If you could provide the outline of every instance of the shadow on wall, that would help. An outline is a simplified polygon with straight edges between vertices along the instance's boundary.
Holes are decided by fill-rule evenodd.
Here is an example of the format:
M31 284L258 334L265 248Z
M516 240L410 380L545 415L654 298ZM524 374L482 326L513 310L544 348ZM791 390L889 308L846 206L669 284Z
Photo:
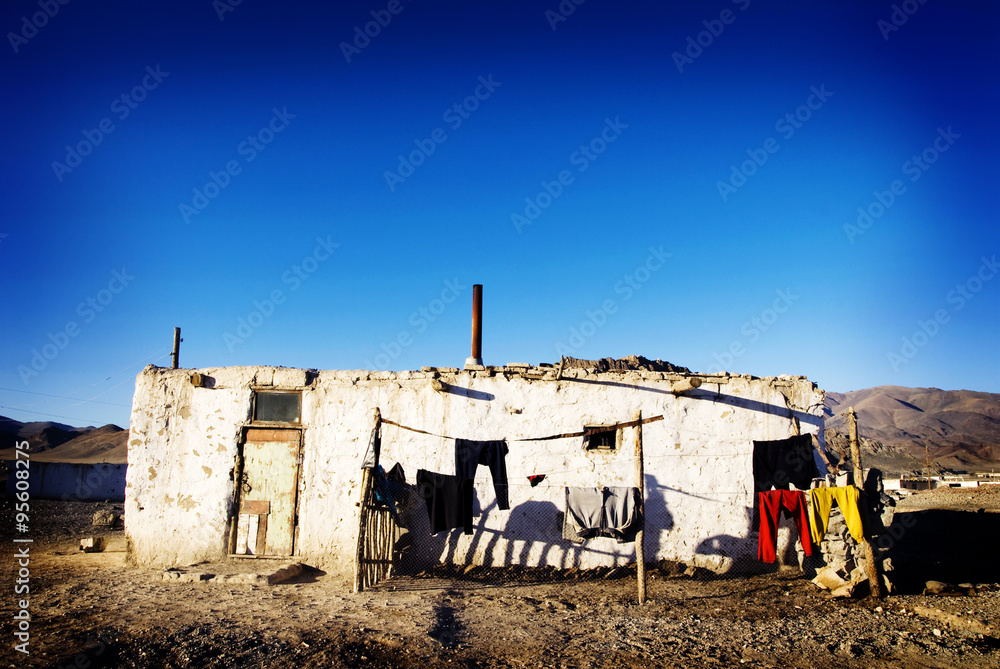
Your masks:
M431 535L426 507L415 486L409 486L410 493L400 507L401 519L408 528L397 543L394 560L396 574L415 574L441 563L462 566L478 564L487 567L503 567L529 564L558 569L581 567L587 555L606 555L611 566L635 564L634 545L619 545L611 538L597 538L578 544L562 538L563 509L548 500L528 500L515 505L508 511L497 510L495 499L485 508L480 508L478 498L474 499L473 511L475 518L472 536L465 538L461 529ZM764 563L757 559L758 535L754 509L748 506L745 510L747 531L744 535L718 534L702 539L695 549L695 554L722 558L729 565L720 575L739 577L751 574L774 573L783 565L799 566L798 546L800 542L797 526L793 520L782 515L779 526L776 563ZM680 531L666 501L665 492L677 489L660 485L655 476L646 475L645 531L644 542L646 561L651 564L659 559L658 550L671 532ZM812 557L805 557L801 567L809 574L824 565L823 559L817 549ZM487 516L506 516L504 527L499 530L486 527Z
M888 550L894 569L893 579L902 593L920 592L929 579L953 584L970 583L995 583L997 579L995 552L984 549L984 545L990 545L1000 533L1000 513L945 510L938 509L896 513L888 529L876 542L876 546Z
M614 539L601 537L578 544L563 538L562 529L565 510L548 500L528 500L515 505L508 511L497 510L495 499L485 508L480 508L478 498L474 500L473 509L475 520L472 536L467 538L467 547L459 549L464 537L461 529L431 535L426 507L415 486L409 486L410 492L400 510L401 519L408 528L397 543L395 559L396 573L415 574L441 563L460 565L482 564L487 567L502 567L529 564L559 569L580 567L586 555L605 555L612 567L635 563L634 544L618 544ZM674 519L666 504L664 492L667 488L660 486L654 476L646 475L645 534L646 561L653 561L661 541L675 526ZM487 516L507 516L503 528L499 530L486 527Z
M717 574L721 577L740 578L749 575L772 573L777 571L784 565L799 567L799 557L797 549L800 540L797 524L782 513L779 520L775 563L762 562L757 557L759 539L757 513L754 507L746 507L747 531L744 537L725 534L711 536L701 541L696 548L695 552L700 555L714 556L728 560L729 566ZM824 564L814 548L814 556L804 558L802 568L808 575Z
M798 418L800 422L821 427L824 420L822 416L817 416L800 409L790 407L787 402L785 406L775 405L733 395L728 395L702 387L702 388L686 392L683 397L690 399L705 400L721 403L753 411L790 418ZM673 391L640 385L602 380L573 378L567 377L563 381L587 384L621 387L646 392L674 395Z

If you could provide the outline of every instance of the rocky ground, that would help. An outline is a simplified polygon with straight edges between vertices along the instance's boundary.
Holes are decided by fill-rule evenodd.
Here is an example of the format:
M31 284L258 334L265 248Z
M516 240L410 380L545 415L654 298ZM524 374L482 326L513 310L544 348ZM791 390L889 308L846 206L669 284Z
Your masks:
M14 559L9 539L3 546L4 595L0 600L0 635L3 639L2 667L616 667L1000 667L1000 596L995 555L983 551L985 534L964 534L970 527L992 532L1000 518L1000 487L971 491L937 490L900 501L894 524L899 530L892 552L902 593L883 599L830 599L797 570L727 578L684 575L675 563L650 571L648 604L637 605L635 580L627 570L539 582L499 578L477 571L464 578L441 571L419 577L393 578L371 591L353 595L345 579L309 569L297 578L274 586L164 582L159 571L125 567L122 530L91 528L94 511L121 509L106 503L32 502L31 531L30 655L15 652L12 632ZM101 533L110 540L106 552L86 554L77 551L79 537ZM934 578L965 584L946 595L921 595L924 580ZM199 565L202 570L257 570L242 560L239 565ZM4 501L0 524L13 526L11 501Z

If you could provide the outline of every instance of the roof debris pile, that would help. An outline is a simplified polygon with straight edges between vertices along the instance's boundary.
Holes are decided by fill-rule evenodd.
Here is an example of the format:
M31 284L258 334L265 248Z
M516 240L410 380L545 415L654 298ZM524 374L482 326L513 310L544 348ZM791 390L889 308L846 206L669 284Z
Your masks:
M614 359L609 357L596 360L589 360L565 357L563 363L564 368L576 368L593 369L598 372L619 371L634 371L639 370L646 371L690 374L692 370L659 359L652 361L642 356L631 355L620 359Z

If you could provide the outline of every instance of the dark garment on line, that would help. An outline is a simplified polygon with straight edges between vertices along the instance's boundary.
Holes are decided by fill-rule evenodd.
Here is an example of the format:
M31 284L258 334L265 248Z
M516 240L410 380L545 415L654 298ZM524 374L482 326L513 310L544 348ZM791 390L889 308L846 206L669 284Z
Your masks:
M572 488L566 487L566 513L564 519L563 538L579 543L588 538L602 536L614 538L620 543L633 542L637 531L643 527L641 508L638 489L634 487L578 487Z
M375 498L377 502L387 507L396 523L401 527L405 527L398 513L397 502L403 499L408 493L405 481L405 476L401 463L396 463L387 475L380 464L374 472L375 478Z
M492 477L498 508L502 510L510 509L508 493L508 479L505 458L509 450L505 440L491 441L476 441L456 438L455 447L456 466L455 471L457 476L474 480L478 465L483 464L488 466Z
M427 508L431 535L441 531L462 527L466 535L472 535L472 514L473 492L472 480L418 469L417 476L417 486L420 496L424 498Z
M773 488L787 490L790 482L801 490L809 489L813 479L818 477L819 473L813 455L812 435L804 434L780 440L768 441L754 441L753 462L753 472L756 492L765 492Z

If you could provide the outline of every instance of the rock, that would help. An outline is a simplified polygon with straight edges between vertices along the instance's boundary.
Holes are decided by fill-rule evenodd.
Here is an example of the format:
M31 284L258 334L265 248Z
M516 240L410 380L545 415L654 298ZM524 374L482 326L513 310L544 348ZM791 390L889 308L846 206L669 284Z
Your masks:
M79 549L86 553L104 552L108 541L103 537L89 537L81 540Z
M947 583L942 582L940 581L930 580L925 583L925 588L922 594L929 595L927 594L936 595L953 591L953 586Z
M112 511L100 510L94 514L92 521L92 525L96 527L113 527L118 524L120 517Z
M847 581L840 576L833 567L826 567L818 572L812 583L825 590L836 590L847 584Z
M846 583L846 584L832 591L829 595L833 598L850 598L854 594L855 588L855 583Z
M711 570L693 565L688 565L684 572L683 572L685 576L698 580L707 580L711 578L715 575Z

